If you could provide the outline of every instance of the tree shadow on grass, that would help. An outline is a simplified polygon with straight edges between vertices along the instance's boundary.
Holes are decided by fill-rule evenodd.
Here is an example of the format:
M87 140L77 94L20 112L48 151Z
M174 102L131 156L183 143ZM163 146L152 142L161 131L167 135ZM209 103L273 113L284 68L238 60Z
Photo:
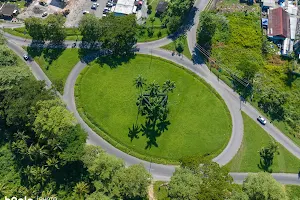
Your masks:
M128 63L131 59L134 59L136 55L133 52L132 54L125 56L117 56L109 55L101 56L96 59L96 63L100 65L102 68L105 64L108 65L111 69L116 68L120 65L124 63Z
M27 46L27 51L30 56L30 57L34 58L43 56L48 65L46 66L46 70L48 70L53 61L57 60L62 54L65 50L66 48L64 45L56 46L58 48L54 48L53 46L54 44L49 43L45 48L44 43L31 43L31 44L28 48Z
M165 119L159 120L157 119L153 121L149 119L147 119L145 123L146 124L141 124L141 128L137 125L133 124L132 128L129 128L128 138L129 137L130 137L132 142L134 138L135 139L139 139L139 135L141 132L143 137L144 136L148 139L146 144L145 149L151 149L152 147L153 146L158 147L157 140L156 142L157 137L161 136L161 135L164 131L168 130L168 125L169 127L170 123L169 121Z
M266 172L271 173L272 173L273 169L272 171L271 167L273 163L273 158L267 158L263 159L260 159L260 163L257 165L259 169L260 169Z

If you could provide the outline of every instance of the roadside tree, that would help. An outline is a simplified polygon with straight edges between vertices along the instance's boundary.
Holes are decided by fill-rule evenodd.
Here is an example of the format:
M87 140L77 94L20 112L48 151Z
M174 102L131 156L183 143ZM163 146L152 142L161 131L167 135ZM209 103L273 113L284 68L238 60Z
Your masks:
M248 196L250 200L255 199L259 199L278 200L287 200L286 191L285 192L284 186L279 183L273 178L271 174L263 172L259 172L261 173L253 174L249 174L243 184L243 190Z
M40 18L32 17L25 19L25 27L28 32L28 33L32 38L34 40L40 41L44 41L46 38L46 32L47 30L44 21Z
M67 19L61 15L60 14L56 15L53 14L48 16L45 21L46 31L45 37L47 41L48 40L53 43L60 43L64 41L67 35L66 34L66 30L64 26L65 20Z
M82 41L94 43L99 40L102 33L102 28L100 24L99 18L98 18L94 15L86 14L88 15L84 15L79 23L79 29L81 33L82 37L83 35Z

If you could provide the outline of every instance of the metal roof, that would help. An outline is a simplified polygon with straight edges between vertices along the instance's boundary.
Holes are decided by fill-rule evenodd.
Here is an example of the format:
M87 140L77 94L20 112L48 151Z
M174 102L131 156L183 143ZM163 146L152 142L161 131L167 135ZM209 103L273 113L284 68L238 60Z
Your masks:
M269 11L269 20L268 32L268 36L279 36L287 38L290 37L290 18L287 12L282 9L284 8L278 7L280 8L273 9Z

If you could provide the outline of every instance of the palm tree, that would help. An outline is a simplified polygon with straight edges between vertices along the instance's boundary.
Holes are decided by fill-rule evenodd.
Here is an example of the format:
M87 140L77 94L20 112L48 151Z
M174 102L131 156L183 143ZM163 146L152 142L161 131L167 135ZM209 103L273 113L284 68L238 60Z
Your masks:
M134 85L137 87L135 88L142 89L144 85L147 85L145 83L146 81L147 80L140 75L139 74L137 78L135 78Z
M151 17L150 19L151 25L152 23L152 28L153 28L155 20L155 17Z
M167 80L163 85L163 92L170 92L168 91L172 92L174 92L172 91L176 88L175 83L174 81Z
M156 96L159 92L160 90L160 86L156 83L154 82L150 84L147 89L149 91L149 95L152 97Z
M81 198L85 196L85 193L86 195L89 191L88 185L84 182L80 182L76 184L74 188L74 192Z
M36 161L45 157L48 155L48 151L46 149L45 150L43 145L41 148L39 144L37 144L33 145L33 144L29 147L28 152L28 154L29 156L32 161Z

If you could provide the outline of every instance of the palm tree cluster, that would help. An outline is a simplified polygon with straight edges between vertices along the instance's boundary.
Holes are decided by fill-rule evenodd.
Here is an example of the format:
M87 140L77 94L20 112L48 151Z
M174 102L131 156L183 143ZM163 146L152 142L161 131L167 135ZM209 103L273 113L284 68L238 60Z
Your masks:
M152 144L157 145L156 142L155 137L159 136L162 132L166 130L169 123L167 120L167 116L169 111L167 106L168 104L168 93L173 92L176 87L174 82L169 80L165 81L163 85L161 86L155 82L153 82L147 85L146 83L146 79L140 75L134 80L134 84L139 91L140 92L137 99L136 104L138 107L138 115L145 116L146 120L145 126L143 124L141 130L138 125L133 125L133 129L129 129L129 135L132 139L134 138L138 138L138 133L142 131L144 136L145 134L148 139L149 137L149 142L146 147L151 147Z

